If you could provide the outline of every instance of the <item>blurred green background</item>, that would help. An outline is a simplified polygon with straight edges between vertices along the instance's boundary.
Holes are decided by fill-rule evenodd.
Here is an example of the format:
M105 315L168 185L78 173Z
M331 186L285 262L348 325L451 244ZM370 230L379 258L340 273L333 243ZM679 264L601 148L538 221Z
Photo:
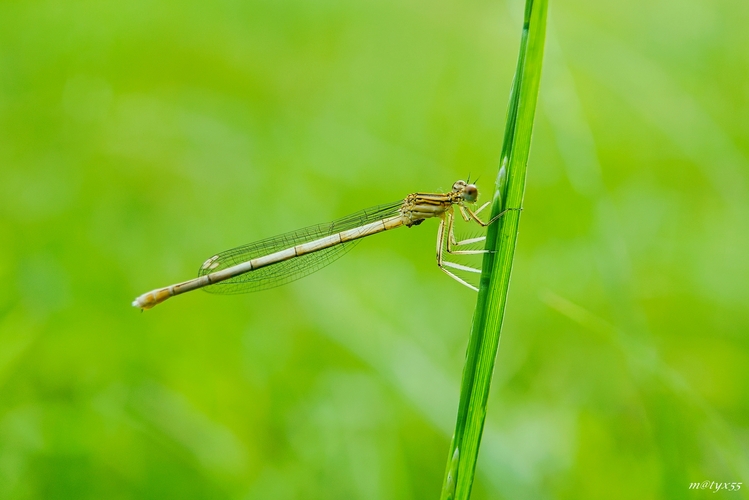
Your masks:
M520 32L522 2L386 1L109 2L1 1L0 10L0 499L438 499L458 400L458 389L475 295L440 273L434 262L435 222L370 238L336 264L304 280L262 293L230 297L191 292L142 315L129 305L138 293L193 277L200 263L217 251L401 198L411 191L447 190L456 179L479 175L484 194L492 190ZM473 499L640 499L705 497L710 491L689 491L689 482L745 482L742 491L717 493L749 499L749 167L749 4L743 1L584 2L551 2L545 64L514 273Z

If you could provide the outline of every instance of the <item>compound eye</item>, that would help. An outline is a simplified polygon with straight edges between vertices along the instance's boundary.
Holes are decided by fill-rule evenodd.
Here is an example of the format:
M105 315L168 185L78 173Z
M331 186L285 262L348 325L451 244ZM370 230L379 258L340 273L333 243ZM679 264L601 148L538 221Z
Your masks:
M478 196L478 190L475 185L472 184L468 185L464 188L464 199L467 201L472 202L476 201L476 200Z

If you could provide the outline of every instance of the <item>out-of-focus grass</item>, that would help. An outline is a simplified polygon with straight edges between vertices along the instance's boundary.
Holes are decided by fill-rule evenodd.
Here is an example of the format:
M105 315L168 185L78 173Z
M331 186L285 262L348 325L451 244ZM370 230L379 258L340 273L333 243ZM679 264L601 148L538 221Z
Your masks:
M190 277L212 252L400 198L410 191L448 189L457 178L480 175L484 193L497 165L506 97L514 66L521 5L490 2L288 2L202 3L0 2L0 360L0 498L434 498L439 494L474 295L440 274L433 261L434 223L371 238L334 266L288 287L248 296L185 295L140 315L128 305L136 293ZM681 498L692 480L741 481L749 476L745 436L749 406L744 389L749 370L747 153L749 95L742 83L749 67L744 31L749 15L743 5L705 1L551 4L546 58L513 283L496 370L489 414L472 498Z

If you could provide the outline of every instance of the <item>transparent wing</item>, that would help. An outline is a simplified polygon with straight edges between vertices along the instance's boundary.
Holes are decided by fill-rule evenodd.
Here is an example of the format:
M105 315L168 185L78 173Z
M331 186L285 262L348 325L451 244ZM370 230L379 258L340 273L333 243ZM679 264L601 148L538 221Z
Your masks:
M315 225L224 251L211 257L200 268L198 276L209 274L266 255L343 231L350 230L378 220L397 215L403 201L399 201L366 209L329 223ZM206 292L220 294L238 294L259 291L283 285L308 275L322 268L336 260L355 246L361 240L357 239L261 268L203 288Z

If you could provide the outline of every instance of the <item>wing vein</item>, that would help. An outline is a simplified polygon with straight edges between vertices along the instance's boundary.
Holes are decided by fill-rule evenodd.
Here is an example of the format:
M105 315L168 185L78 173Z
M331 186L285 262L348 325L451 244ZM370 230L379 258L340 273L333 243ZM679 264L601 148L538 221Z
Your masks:
M214 255L201 266L197 276L203 276L250 260L334 234L356 228L397 214L403 202L399 201L366 209L331 222L314 225L230 249ZM357 239L267 266L203 288L206 292L218 294L238 294L259 291L283 285L308 275L326 266L339 258L352 249L361 240Z

